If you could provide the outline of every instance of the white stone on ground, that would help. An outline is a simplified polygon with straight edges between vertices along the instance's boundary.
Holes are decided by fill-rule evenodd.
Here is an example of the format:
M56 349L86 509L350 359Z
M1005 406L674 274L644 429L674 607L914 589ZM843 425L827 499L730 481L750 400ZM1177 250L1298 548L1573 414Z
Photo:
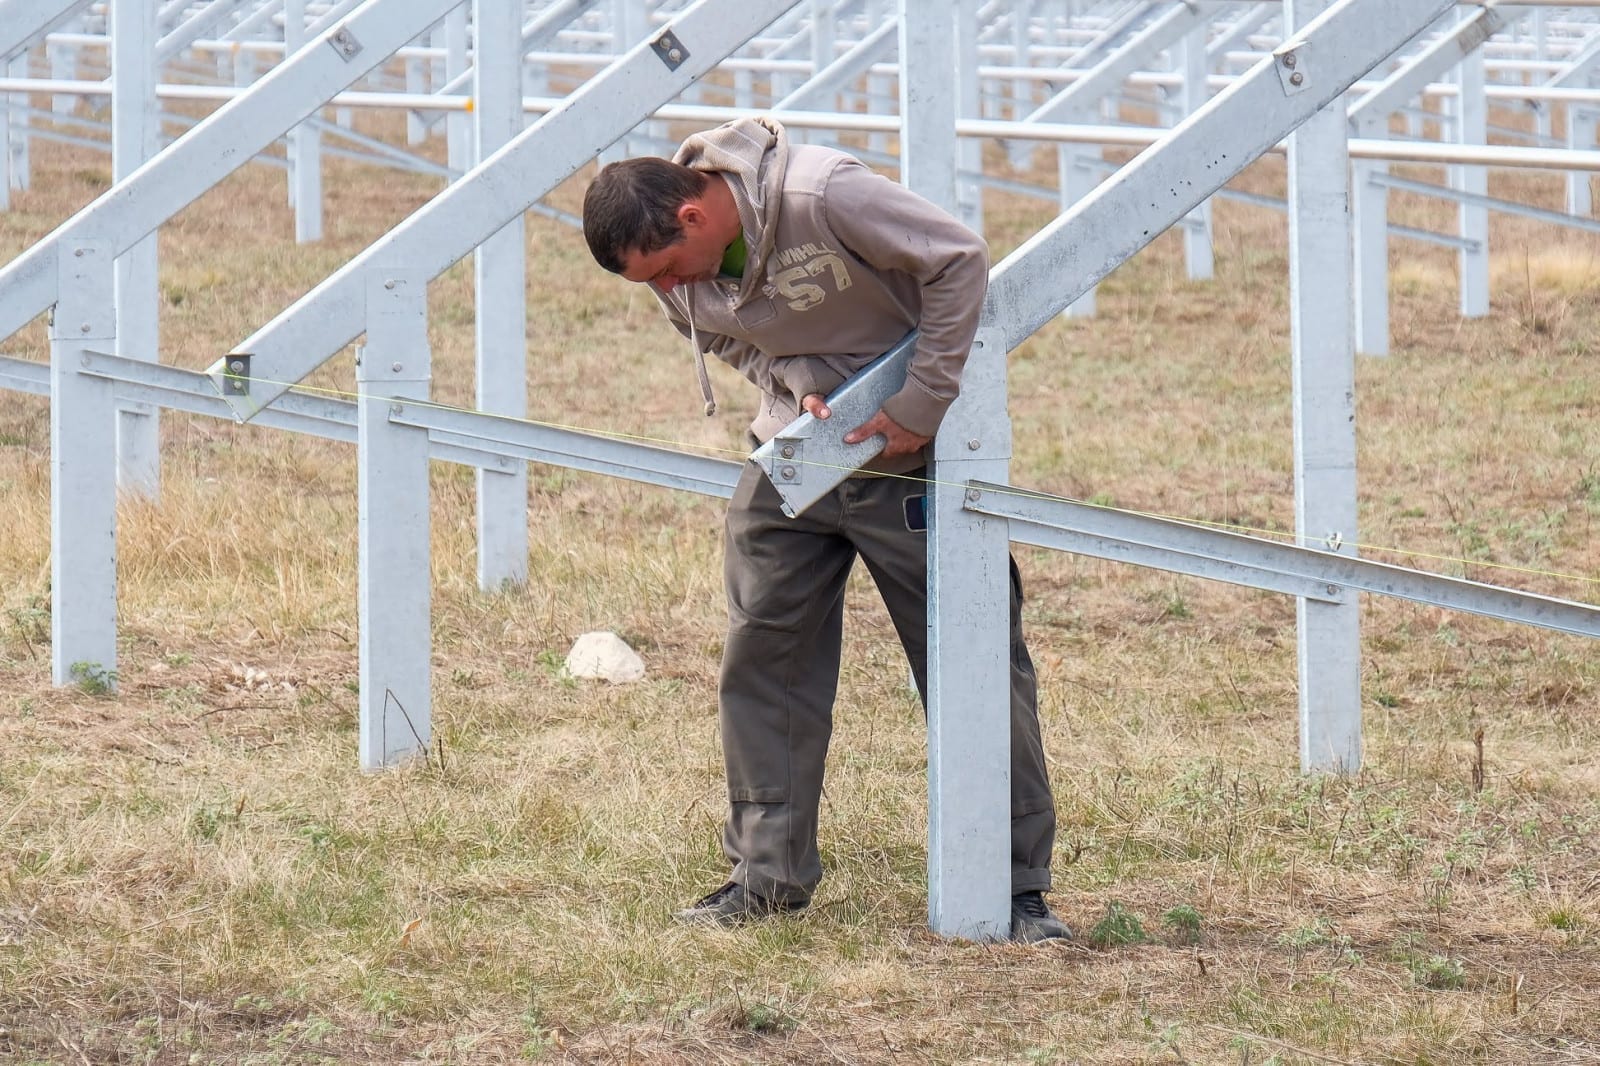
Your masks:
M630 646L614 633L599 631L582 634L575 642L566 659L566 671L573 677L602 679L612 683L628 683L643 679L645 672L644 662Z

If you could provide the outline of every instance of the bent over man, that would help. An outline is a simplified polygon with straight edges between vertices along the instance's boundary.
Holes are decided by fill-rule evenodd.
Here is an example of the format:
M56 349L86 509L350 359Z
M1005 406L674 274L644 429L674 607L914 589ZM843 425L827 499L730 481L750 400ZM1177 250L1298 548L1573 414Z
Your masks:
M719 711L729 797L722 847L733 866L728 882L676 916L686 922L726 925L802 909L823 877L817 844L818 814L840 662L844 595L848 573L859 554L884 598L922 694L926 692L926 546L921 515L924 451L956 395L984 298L988 265L984 240L932 204L838 150L790 143L783 128L771 120L743 119L687 139L672 161L640 157L607 165L587 190L582 218L589 249L603 268L652 287L670 321L690 340L708 415L715 407L703 358L708 352L739 370L762 394L750 432L763 443L803 411L827 419L826 395L915 328L919 333L904 387L844 440L852 444L880 433L888 442L879 456L796 519L782 515L779 495L755 464L746 465L726 517L724 568L729 624L719 684ZM1021 586L1011 565L1011 868L1012 916L1012 939L1032 942L1070 935L1047 906L1055 817L1037 720L1035 674L1020 628Z

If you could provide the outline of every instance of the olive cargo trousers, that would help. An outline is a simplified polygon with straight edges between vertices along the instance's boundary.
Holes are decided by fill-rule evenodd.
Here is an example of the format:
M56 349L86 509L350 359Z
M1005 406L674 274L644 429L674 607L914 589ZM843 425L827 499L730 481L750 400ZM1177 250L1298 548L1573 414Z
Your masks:
M807 902L823 874L816 841L823 775L839 673L846 580L856 555L863 559L889 611L921 693L926 694L926 536L907 527L907 500L926 491L919 477L852 477L795 520L782 515L779 495L756 465L746 464L726 519L724 573L730 620L720 677L719 716L730 802L722 847L734 866L732 880L765 897L785 903ZM1055 817L1038 724L1034 668L1021 635L1021 580L1011 564L1011 892L1049 889Z

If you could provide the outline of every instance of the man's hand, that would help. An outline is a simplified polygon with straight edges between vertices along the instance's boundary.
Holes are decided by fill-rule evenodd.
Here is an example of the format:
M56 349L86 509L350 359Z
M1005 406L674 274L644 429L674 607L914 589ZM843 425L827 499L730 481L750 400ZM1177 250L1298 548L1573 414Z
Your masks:
M887 458L918 452L927 445L932 438L919 435L905 429L880 410L865 423L849 431L843 438L845 444L857 444L879 433L885 437L887 443L881 454ZM802 399L802 408L818 420L830 418L831 412L820 394L809 394Z

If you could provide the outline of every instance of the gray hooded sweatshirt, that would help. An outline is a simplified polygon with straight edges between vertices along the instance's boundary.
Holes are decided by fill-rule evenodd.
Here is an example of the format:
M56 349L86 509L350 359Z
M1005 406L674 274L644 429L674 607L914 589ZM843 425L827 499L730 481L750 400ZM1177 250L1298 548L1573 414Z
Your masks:
M932 437L958 392L962 370L978 325L989 273L985 241L939 208L844 153L818 146L790 145L783 127L770 119L741 119L687 139L674 161L723 177L732 191L742 224L748 256L742 277L678 285L667 295L655 290L670 320L697 347L736 368L764 394L750 431L763 443L799 415L801 398L812 393L827 394L914 329L919 331L904 388L884 402L883 411L906 430ZM871 471L900 472L921 465L924 457L913 455L868 464ZM709 386L701 373L710 411Z

